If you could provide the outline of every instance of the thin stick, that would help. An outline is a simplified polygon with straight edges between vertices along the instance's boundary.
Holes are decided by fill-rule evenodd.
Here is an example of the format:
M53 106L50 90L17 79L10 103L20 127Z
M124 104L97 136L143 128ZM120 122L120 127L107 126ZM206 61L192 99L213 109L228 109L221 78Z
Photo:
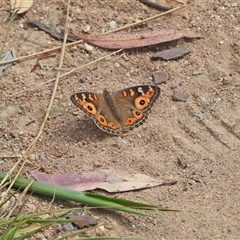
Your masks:
M48 117L50 113L51 108L53 103L54 98L56 94L58 83L59 83L60 71L57 72L56 80L51 98L49 104L45 117L42 124L40 128L37 136L29 147L28 149L29 149L24 155L18 162L19 162L23 159L24 160L18 172L11 183L7 191L8 192L12 187L12 186L20 174L27 161L30 154L34 148L39 138L42 133ZM68 31L68 20L70 5L70 0L68 0L67 16L65 28L65 32L61 55L60 60L59 67L60 69L63 65L63 63L64 57L66 44ZM10 174L8 172L2 182L8 178ZM3 201L3 197L0 201L0 202Z
M45 117L39 131L40 133L43 130L47 120L48 116L49 116L56 93L59 81L60 81L60 75L61 71L58 70L57 73L53 91L50 101ZM64 57L66 46L67 37L68 33L68 20L69 16L70 0L68 0L67 15L66 23L65 28L65 32L64 39L62 47L61 57L60 58L59 68L62 68L63 64Z
M72 70L60 76L59 78L61 78L70 74L80 69L88 66L92 64L102 60L108 57L116 54L124 50L122 49L120 49L116 51L99 58L83 65L79 66L79 67ZM35 88L49 83L56 80L56 78L52 78L54 79L51 79L47 81L33 86L33 87L26 89L20 91L11 95L12 96L14 96L24 92L33 90Z
M8 193L12 187L15 181L20 174L24 166L27 161L28 157L33 149L38 139L42 133L43 132L39 132L35 139L33 141L27 149L25 155L17 161L17 162L11 169L11 170L7 172L5 177L3 179L0 185L0 186L4 186L3 185L10 176L11 174L14 170L20 163L23 159L23 163L20 168L20 169L14 178L14 179L9 186L5 194L0 200L0 205L2 204L5 199L5 198L8 194Z

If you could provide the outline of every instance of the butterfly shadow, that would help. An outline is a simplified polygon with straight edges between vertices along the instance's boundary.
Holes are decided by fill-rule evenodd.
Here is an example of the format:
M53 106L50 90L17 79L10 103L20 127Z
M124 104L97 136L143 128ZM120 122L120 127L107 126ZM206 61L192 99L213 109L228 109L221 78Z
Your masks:
M90 119L78 119L80 120L76 120L68 122L66 126L61 130L65 132L63 134L68 136L73 142L83 142L87 140L88 141L92 141L96 142L97 141L95 140L100 141L106 138L110 138L114 137L114 136L103 131L96 126L94 122Z

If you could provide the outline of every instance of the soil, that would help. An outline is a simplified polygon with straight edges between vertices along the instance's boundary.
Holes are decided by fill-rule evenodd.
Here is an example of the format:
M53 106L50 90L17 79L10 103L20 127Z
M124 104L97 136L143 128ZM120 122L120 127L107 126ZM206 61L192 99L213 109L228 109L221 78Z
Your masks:
M27 176L29 170L44 168L58 173L74 172L109 167L128 170L133 173L142 173L157 179L178 180L175 186L165 186L142 190L116 194L103 194L180 210L181 212L155 213L156 218L142 217L108 211L95 212L99 222L105 224L104 236L135 237L146 239L238 239L240 235L240 173L239 169L240 137L240 4L229 0L209 1L188 1L187 8L146 23L134 28L136 30L150 30L156 28L191 30L202 34L204 38L196 40L180 40L154 46L128 50L92 64L62 78L59 84L51 115L22 175ZM45 114L52 93L54 82L38 85L55 78L61 51L56 51L46 58L32 57L16 63L4 71L0 80L1 84L0 108L1 112L0 132L1 154L1 167L6 173L17 162L16 155L22 156L36 136ZM160 84L161 95L154 105L146 123L122 136L114 136L102 131L70 101L70 95L82 90L100 93L106 88L111 92L127 87L143 84L153 84L151 75L155 72L164 72L171 78L164 84ZM91 27L88 34L94 35L110 30L109 22L115 21L118 27L156 15L160 12L137 1L84 1L71 2L69 29L80 34L87 24ZM17 57L35 53L61 45L61 41L55 40L44 32L29 26L25 29L27 18L24 14L15 19L10 28L10 35L5 49L15 49ZM46 23L49 17L51 23L60 28L64 27L66 15L66 4L62 1L44 1L36 1L27 14ZM112 52L95 47L89 52L84 49L82 43L66 49L64 61L64 73L106 55ZM151 61L151 53L171 48L183 45L192 51L182 59L168 61ZM37 211L49 209L51 199L32 195L25 201ZM42 232L45 239L54 239L65 231L51 228ZM190 95L186 102L173 101L174 90ZM1 11L1 39L2 45L7 31L7 24L2 23L7 13ZM56 200L50 205L54 208L73 206L65 202ZM93 230L88 233L89 237L99 235ZM80 77L85 73L89 77L83 82ZM9 6L7 0L1 2L1 7ZM186 167L182 169L179 159L186 163ZM34 69L38 59L41 64Z

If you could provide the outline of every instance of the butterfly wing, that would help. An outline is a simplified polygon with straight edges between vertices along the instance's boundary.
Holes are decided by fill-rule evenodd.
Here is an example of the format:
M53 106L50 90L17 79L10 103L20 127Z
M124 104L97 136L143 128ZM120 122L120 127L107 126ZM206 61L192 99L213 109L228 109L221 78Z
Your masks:
M132 129L142 124L147 120L148 114L151 108L158 97L160 93L160 88L156 86L140 85L141 86L136 86L129 88L123 89L114 93L112 96L115 100L116 105L122 114L122 123L121 123L124 127L124 131Z
M114 117L107 104L104 96L99 94L97 94L90 92L80 92L71 96L70 98L73 103L81 109L82 109L85 114L89 117L94 120L95 124L101 129L112 134L116 134L116 135L120 134L121 130L121 126L117 120Z

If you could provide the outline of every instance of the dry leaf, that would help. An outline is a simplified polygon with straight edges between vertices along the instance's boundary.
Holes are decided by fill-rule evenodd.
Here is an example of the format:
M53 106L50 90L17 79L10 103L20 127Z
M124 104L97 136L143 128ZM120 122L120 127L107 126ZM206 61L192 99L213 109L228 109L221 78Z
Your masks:
M30 16L28 16L28 20L32 25L36 26L41 30L45 32L55 39L59 40L63 40L64 38L65 30L63 29L58 29L52 26L53 25L48 25ZM69 33L67 37L67 41L69 42L73 42L78 40L78 38L74 35Z
M14 49L10 50L6 50L2 55L0 61L2 63L6 61L8 61L16 58L16 54ZM2 77L2 72L8 67L14 64L13 63L14 62L9 63L0 65L0 77Z
M88 227L97 225L97 220L93 217L89 215L85 215L77 216L71 215L70 214L69 219L72 220L73 224L79 228L77 229L81 229L86 228Z
M29 10L33 4L33 0L11 0L10 3L12 9L17 10L17 14L21 14Z
M149 188L156 186L163 185L169 185L176 184L178 181L166 182L155 179L143 174L133 174L125 171L112 169L96 169L98 170L79 173L64 173L48 174L41 172L36 171L30 172L36 180L59 186L65 187L76 190L83 191L98 189L102 189L111 192L121 192L140 189Z
M152 73L152 74L155 85L156 84L166 83L166 82L169 78L170 77L166 74L162 72L156 72Z
M178 101L182 101L186 102L189 97L189 95L185 93L180 92L176 90L174 90L173 95L173 100Z
M184 30L162 29L158 29L160 30L146 31L134 32L130 33L126 32L111 33L102 35L86 37L85 35L80 35L74 34L81 39L90 44L100 47L108 49L127 49L139 47L149 46L157 44L171 41L179 39L184 37L189 38L202 38L202 36L192 31Z
M165 60L169 60L178 59L183 57L191 52L190 50L182 46L178 47L177 47L166 50L159 52L154 53L152 54L152 58L156 60L157 59L161 58Z

